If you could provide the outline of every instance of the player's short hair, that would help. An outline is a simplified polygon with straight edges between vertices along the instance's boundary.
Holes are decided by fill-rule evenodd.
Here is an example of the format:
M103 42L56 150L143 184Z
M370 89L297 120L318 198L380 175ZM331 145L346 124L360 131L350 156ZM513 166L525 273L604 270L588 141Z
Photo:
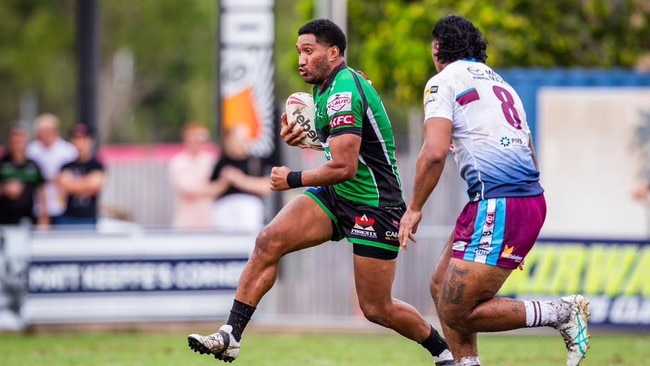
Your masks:
M298 31L298 35L313 34L316 38L317 42L328 47L334 46L339 47L340 55L344 56L346 45L346 36L340 27L330 20L326 19L315 19L302 26Z
M436 55L439 62L447 64L465 58L473 58L480 62L485 63L487 59L487 55L486 51L488 42L484 39L482 34L478 28L470 21L460 16L454 15L449 15L442 18L437 22L432 31L432 38L440 44Z

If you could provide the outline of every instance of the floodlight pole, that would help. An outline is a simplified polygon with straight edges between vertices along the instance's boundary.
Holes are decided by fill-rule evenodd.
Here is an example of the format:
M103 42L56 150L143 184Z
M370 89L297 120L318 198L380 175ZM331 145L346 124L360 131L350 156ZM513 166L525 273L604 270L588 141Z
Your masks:
M96 136L98 132L97 120L98 112L98 81L99 59L100 50L99 43L99 5L97 0L77 0L77 41L78 75L78 111L76 123L82 123L89 127L89 129Z

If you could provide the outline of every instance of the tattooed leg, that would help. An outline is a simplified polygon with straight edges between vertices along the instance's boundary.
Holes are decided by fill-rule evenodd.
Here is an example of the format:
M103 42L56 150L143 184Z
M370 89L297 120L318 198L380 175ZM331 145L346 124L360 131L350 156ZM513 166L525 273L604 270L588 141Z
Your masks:
M494 297L511 271L476 263L450 258L444 273L444 279L438 287L440 292L434 298L438 312L441 318L445 335L455 359L478 356L476 341L476 332L490 332L514 329L524 327L526 323L525 307L523 302L511 299Z

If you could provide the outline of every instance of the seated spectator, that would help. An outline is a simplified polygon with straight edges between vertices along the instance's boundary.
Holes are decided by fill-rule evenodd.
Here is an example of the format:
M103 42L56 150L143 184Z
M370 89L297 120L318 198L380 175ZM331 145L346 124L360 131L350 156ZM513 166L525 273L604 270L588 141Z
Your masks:
M216 200L214 204L213 215L214 225L217 230L256 232L264 226L265 214L263 198L271 193L269 176L263 170L262 159L249 156L248 149L250 142L249 128L243 125L234 126L224 137L222 153L212 173L213 190Z
M26 147L28 143L28 132L20 126L15 126L10 129L7 148L0 160L0 224L7 225L19 224L26 219L41 226L46 227L49 223L49 218L45 210L39 218L34 217L35 198L42 206L46 208L45 196L43 188L45 180L38 165L26 157Z
M70 140L76 149L78 159L63 165L57 179L57 183L61 191L67 198L67 202L64 213L58 220L58 224L71 225L82 225L86 227L93 227L97 224L98 208L98 200L105 181L105 173L103 164L94 155L94 140L87 127L82 124L78 124L73 129Z
M27 156L38 164L46 181L45 188L45 193L47 205L42 207L38 202L35 208L37 217L41 215L43 210L50 218L49 220L52 225L57 224L58 219L63 213L65 209L65 201L55 181L63 165L78 158L75 148L71 144L60 137L59 128L60 123L58 117L50 113L46 113L37 117L36 122L36 129L37 139L29 143L27 147Z
M209 132L206 127L196 122L189 122L183 127L182 134L183 150L176 154L170 161L168 168L168 178L175 191L175 203L172 221L172 227L181 230L208 230L212 228L211 211L213 199L209 178L214 164L213 154L206 150L206 145L209 139Z

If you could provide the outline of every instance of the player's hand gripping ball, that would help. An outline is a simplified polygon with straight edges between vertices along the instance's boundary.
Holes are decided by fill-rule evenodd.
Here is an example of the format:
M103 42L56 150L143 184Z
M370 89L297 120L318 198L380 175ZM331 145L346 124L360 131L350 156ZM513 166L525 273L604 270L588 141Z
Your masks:
M290 124L296 121L296 123L293 130L303 127L306 137L300 142L303 144L308 145L313 148L322 148L317 135L315 124L315 108L313 98L311 94L303 92L295 92L288 97L286 101L285 108L287 119L287 123Z

